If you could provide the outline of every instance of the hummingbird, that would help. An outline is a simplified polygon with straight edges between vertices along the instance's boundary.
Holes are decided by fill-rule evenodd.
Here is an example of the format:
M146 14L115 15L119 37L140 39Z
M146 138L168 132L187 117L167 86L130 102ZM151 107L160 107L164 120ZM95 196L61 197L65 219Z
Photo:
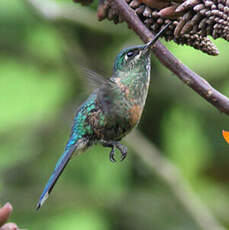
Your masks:
M106 79L92 71L88 71L89 78L99 86L77 110L76 113L70 137L65 147L64 152L57 162L55 168L46 185L41 195L37 205L37 210L41 207L51 192L58 179L69 162L73 155L77 155L85 150L93 144L99 143L106 147L111 148L109 157L112 162L115 162L115 149L119 150L121 154L121 160L125 160L127 153L127 147L121 144L120 140L130 132L139 122L145 103L148 92L150 79L151 61L151 50L154 44L170 24L167 24L151 41L143 45L134 46L124 49L116 56L113 68L112 78Z

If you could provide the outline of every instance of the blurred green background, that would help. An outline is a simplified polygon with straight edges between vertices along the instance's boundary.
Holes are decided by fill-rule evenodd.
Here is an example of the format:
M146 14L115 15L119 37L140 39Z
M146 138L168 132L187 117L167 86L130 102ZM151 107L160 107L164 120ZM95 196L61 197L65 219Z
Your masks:
M80 66L85 66L107 76L111 76L114 58L121 48L142 42L125 24L115 25L111 22L96 22L96 2L89 7L83 7L79 4L73 4L71 0L57 1L65 10L74 8L78 13L72 16L79 19L73 21L63 16L55 20L44 19L26 0L0 0L0 154L0 200L2 204L10 200L15 209L11 219L21 227L31 230L51 230L74 229L80 230L149 229L163 230L200 229L197 223L172 192L167 183L155 174L153 169L148 167L129 145L128 159L121 163L112 164L108 157L109 150L100 146L95 146L71 162L60 179L48 201L39 212L35 212L35 205L46 182L63 150L71 129L72 121L76 108L89 94L91 90L80 70ZM152 75L149 93L143 116L138 128L150 142L154 144L161 150L161 154L174 164L191 186L194 192L221 224L229 229L229 147L223 139L221 133L222 129L229 130L229 118L217 110L184 84L156 60L152 57ZM218 39L215 43L220 51L220 56L212 57L191 48L179 46L172 42L164 43L170 51L192 69L202 76L225 95L229 95L229 46L224 40ZM49 1L39 1L44 3Z

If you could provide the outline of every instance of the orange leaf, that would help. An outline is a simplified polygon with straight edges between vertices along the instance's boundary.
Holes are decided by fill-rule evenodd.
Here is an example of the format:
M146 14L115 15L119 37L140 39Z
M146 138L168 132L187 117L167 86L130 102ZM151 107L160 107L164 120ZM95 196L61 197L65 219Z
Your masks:
M224 131L223 129L222 133L225 140L229 145L229 132L228 131Z

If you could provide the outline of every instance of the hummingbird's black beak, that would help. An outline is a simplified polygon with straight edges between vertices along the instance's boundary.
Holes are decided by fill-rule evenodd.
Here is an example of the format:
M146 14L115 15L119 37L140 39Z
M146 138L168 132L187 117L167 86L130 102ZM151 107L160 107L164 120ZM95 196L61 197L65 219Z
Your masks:
M146 43L144 47L144 51L146 52L150 51L150 50L153 46L155 43L159 38L165 31L169 26L169 24L170 26L172 22L169 23L158 32L150 42Z

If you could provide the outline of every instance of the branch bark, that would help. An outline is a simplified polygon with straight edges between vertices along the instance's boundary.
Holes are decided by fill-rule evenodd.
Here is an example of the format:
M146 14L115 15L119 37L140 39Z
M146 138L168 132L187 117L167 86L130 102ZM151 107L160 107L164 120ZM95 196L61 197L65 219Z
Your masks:
M222 94L211 86L207 81L184 65L183 63L174 56L158 41L153 49L153 52L163 65L164 65L171 71L180 79L195 91L206 100L214 106L220 111L225 113L225 114L229 115L229 98ZM109 0L120 13L124 19L128 24L144 42L150 41L154 36L145 26L141 21L134 11L128 5L124 0Z

